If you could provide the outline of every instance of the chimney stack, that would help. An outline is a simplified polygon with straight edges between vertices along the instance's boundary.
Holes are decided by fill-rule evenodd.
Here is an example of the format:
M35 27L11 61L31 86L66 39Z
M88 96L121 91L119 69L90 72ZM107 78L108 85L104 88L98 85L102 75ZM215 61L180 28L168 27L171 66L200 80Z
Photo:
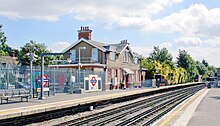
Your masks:
M78 30L78 40L82 38L89 40L91 40L91 36L92 30L89 29L89 26L85 26L84 28L82 25L80 30Z
M127 40L128 39L125 39L121 41L121 44L129 44Z

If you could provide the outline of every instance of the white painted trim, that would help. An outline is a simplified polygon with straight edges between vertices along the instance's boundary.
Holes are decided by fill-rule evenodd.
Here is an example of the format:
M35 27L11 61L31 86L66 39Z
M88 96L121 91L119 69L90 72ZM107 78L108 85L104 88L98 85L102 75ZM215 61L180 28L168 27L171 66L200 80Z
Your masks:
M133 52L131 48L130 48L128 44L127 44L120 53L121 54L124 52L127 47L128 47L129 51L131 54L134 59L134 57Z
M104 52L106 51L104 50L99 47L95 45L90 42L88 42L90 41L83 38L82 38L80 39L68 47L61 52L64 53L65 53L69 50L75 46L79 43L82 42L82 41L87 43L93 46L94 47L95 47Z
M78 64L62 64L60 65L48 65L48 67L67 67L76 66L77 68ZM96 66L103 67L103 68L107 66L104 64L80 64L83 66Z

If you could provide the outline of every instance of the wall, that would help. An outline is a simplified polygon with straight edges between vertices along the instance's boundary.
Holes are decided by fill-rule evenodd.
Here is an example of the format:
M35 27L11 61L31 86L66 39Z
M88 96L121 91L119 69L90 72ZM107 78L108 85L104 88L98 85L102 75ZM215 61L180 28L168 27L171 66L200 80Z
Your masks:
M122 53L118 55L116 60L114 61L110 60L109 57L109 53L107 57L109 58L107 58L108 66L111 68L128 68L132 70L140 70L140 64L135 64L133 61L131 53L129 53L129 57L128 62L124 62L124 52L122 52Z
M124 77L123 70L123 68L128 68L133 71L134 74L133 75L129 75L128 79L129 83L136 82L140 82L141 75L140 70L140 64L135 64L133 61L132 55L129 52L129 57L128 62L124 62L124 52L122 52L122 53L118 55L115 61L111 60L110 61L109 54L108 52L107 57L107 63L108 69L111 69L111 75L107 77L112 77L107 79L107 84L111 84L109 83L111 79L116 77L116 75L114 74L116 74L115 70L117 70L117 82L112 84L114 85L114 86L118 88L117 84L121 84L120 83Z
M79 47L86 47L86 49L81 49L80 52L81 52L80 55L81 59L81 63L91 63L92 53L92 48L95 48L89 44L85 42L81 42L79 43L75 46L66 52L69 53L71 52L69 51L75 49L76 51L76 62L78 62L79 51ZM105 63L105 59L103 59L103 54L101 50L98 50L98 63L104 64ZM65 56L65 58L69 58L69 56Z

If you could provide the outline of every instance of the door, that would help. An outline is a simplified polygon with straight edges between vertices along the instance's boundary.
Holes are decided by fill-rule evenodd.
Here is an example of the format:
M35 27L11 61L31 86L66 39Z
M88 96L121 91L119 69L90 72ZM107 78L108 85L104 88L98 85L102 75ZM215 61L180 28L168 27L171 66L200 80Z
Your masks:
M129 74L126 75L125 83L125 87L128 88L129 76Z

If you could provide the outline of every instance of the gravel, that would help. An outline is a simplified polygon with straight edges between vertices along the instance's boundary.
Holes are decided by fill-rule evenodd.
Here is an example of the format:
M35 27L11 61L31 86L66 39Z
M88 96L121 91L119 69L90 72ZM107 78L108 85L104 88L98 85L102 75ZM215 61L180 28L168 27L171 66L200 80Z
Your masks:
M103 108L95 108L91 111L87 111L79 113L72 115L66 116L59 118L46 121L38 123L35 123L29 124L26 126L46 126L57 125L61 123L62 123L75 119L86 116L97 113L109 110L116 108L118 108L120 106L126 105L131 103L146 99L150 97L153 97L151 96L147 97L144 97L133 100L120 103L115 104L111 104L107 105Z

